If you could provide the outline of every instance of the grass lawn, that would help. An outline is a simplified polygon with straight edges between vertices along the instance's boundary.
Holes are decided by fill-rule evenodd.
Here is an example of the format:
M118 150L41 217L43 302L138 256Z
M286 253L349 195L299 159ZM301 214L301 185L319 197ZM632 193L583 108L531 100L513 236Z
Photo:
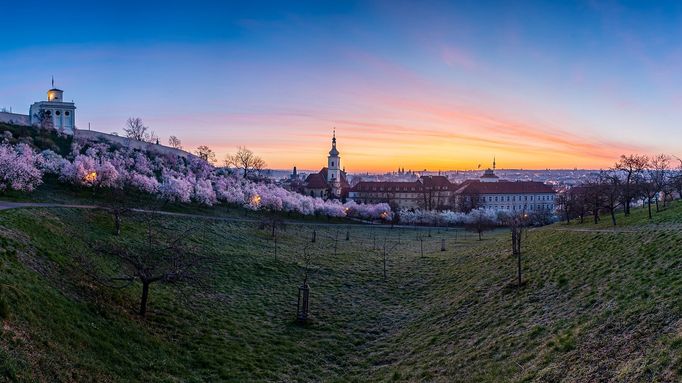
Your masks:
M140 292L139 284L118 291L97 285L83 273L74 256L90 254L91 244L112 238L112 217L101 211L54 208L35 208L0 211L0 300L0 313L5 317L0 335L0 381L197 381L491 381L677 381L682 373L682 233L633 223L636 233L569 231L565 228L591 226L558 224L529 231L524 246L524 287L514 288L515 269L507 231L487 232L479 243L474 234L449 229L414 230L341 224L337 226L289 225L278 239L277 257L268 230L259 230L257 223L205 222L164 216L165 224L179 229L198 225L202 238L201 251L214 257L209 274L199 286L152 285L148 318L142 320L135 313ZM314 253L310 282L312 321L304 327L294 323L298 286L302 281L302 250L307 244ZM122 242L140 239L144 226L130 218L124 220ZM670 209L664 222L679 219L679 206ZM389 249L384 280L382 249L385 240ZM317 242L309 243L313 229L317 231ZM337 255L332 247L338 234ZM444 238L447 251L439 251Z

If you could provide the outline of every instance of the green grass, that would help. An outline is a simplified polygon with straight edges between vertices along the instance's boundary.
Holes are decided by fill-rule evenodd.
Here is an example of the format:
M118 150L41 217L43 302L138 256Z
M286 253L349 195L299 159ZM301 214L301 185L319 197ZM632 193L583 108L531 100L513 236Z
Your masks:
M202 228L203 252L214 257L211 272L199 286L152 286L149 317L143 320L135 314L139 285L116 291L92 283L79 268L74 255L88 254L91 243L111 239L112 218L101 211L55 208L0 211L0 301L7 303L0 338L0 380L16 381L410 381L677 381L682 371L682 233L635 221L626 226L635 232L586 231L594 225L557 225L529 231L524 246L524 287L514 288L515 262L509 254L509 238L505 230L484 234L483 242L461 231L431 229L432 237L424 237L425 257L419 255L418 231L349 225L317 226L312 222L288 226L278 241L277 258L268 231L259 230L256 223L212 222ZM315 254L311 276L311 323L303 327L294 323L298 285L302 282L300 250L308 244ZM144 235L142 226L127 218L123 223L124 242ZM401 243L389 254L386 281L380 252L373 250L375 237L377 245ZM676 221L682 213L677 205L660 214L661 225ZM167 224L180 228L202 222L166 217ZM318 242L309 244L311 230L318 230ZM338 255L331 247L338 228ZM440 252L440 238L446 238L446 251ZM352 240L344 240L348 228Z

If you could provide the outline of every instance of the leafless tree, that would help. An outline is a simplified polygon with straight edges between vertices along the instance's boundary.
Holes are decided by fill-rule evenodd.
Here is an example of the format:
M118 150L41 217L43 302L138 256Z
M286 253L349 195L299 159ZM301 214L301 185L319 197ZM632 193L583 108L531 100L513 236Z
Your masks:
M149 142L154 142L158 141L158 138L154 132L149 129L149 127L145 126L142 119L138 117L132 117L127 119L126 124L123 130L126 137L140 141Z
M473 210L479 207L480 194L472 188L466 188L463 193L454 196L456 209L461 212L468 213Z
M126 287L137 281L141 283L142 287L139 308L139 315L146 316L150 287L154 283L172 284L176 283L197 281L206 269L207 263L205 257L201 256L195 247L189 244L194 228L170 234L163 232L162 225L150 217L146 217L146 232L143 240L136 240L129 238L125 243L117 242L100 243L94 246L95 253L116 262L116 270L115 275L102 275L106 273L100 269L90 260L83 260L84 267L96 276L99 282L112 287Z
M182 149L182 147L181 140L177 137L173 135L169 137L168 143L170 147L178 149Z
M663 203L664 208L666 204L666 197L670 195L672 190L670 183L670 167L671 157L665 154L660 154L651 158L647 172L649 180L653 186L657 197L658 193L664 194ZM655 197L656 211L660 212L659 199Z
M44 110L40 110L40 111L34 114L34 116L38 122L38 127L41 129L46 130L50 130L54 129L54 126L52 116L49 112Z
M114 222L114 235L118 237L121 233L121 219L131 211L130 200L130 195L128 194L128 190L121 188L107 188L100 191L103 195L103 206L112 214Z
M602 207L609 211L612 220L612 224L616 226L615 210L628 198L623 196L623 183L617 172L613 170L603 171L599 175L601 183L600 193L602 196L601 200L602 202ZM632 188L631 193L634 191Z
M558 195L556 201L557 206L561 209L562 214L563 218L566 222L566 224L570 224L570 220L571 220L574 209L575 199L575 195L571 190L567 190Z
M398 243L394 243L393 245L387 244L387 239L388 238L384 237L383 250L382 254L384 255L382 256L383 262L383 276L384 282L387 278L387 262L388 256L398 245Z
M679 162L679 166L675 170L671 171L670 184L671 190L675 190L678 194L678 198L682 198L682 159L676 158Z
M630 205L632 201L636 196L637 192L637 181L641 179L641 175L646 168L649 161L646 155L640 155L632 154L630 155L621 155L620 160L615 164L614 169L622 172L624 176L622 182L620 182L622 189L621 197L623 201L623 206L625 215L630 215Z
M254 173L258 174L264 169L266 165L263 159L256 155L250 150L245 147L238 147L238 151L233 155L227 155L225 161L225 166L229 167L233 167L241 171L245 179L251 174Z
M506 218L505 223L510 229L512 245L512 256L517 260L517 284L520 288L522 284L522 254L521 247L524 229L528 226L528 215L524 212L520 212L511 214Z
M483 232L491 230L496 226L494 221L485 214L481 212L476 214L477 210L476 212L470 213L469 219L464 226L466 231L477 232L479 241L482 240L482 234Z
M196 149L195 153L198 157L211 164L213 164L217 162L216 156L212 149L205 145L201 145Z

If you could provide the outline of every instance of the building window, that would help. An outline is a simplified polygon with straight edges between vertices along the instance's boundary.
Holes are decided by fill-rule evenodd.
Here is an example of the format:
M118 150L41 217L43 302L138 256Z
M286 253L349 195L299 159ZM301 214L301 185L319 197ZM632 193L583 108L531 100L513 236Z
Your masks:
M56 115L58 116L62 114L61 113L60 111L56 111Z
M65 115L68 116L70 115L70 112L69 111L65 111Z

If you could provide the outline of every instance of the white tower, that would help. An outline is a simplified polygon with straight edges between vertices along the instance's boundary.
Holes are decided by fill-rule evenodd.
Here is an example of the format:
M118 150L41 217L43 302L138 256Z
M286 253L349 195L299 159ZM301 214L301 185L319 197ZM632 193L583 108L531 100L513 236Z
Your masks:
M332 141L332 147L329 153L328 159L327 174L327 181L332 187L332 195L336 197L340 197L341 193L341 169L339 152L336 147L335 129L334 131Z
M30 121L32 125L42 125L42 127L48 127L53 128L65 134L73 134L75 127L75 106L73 102L63 102L63 91L54 87L54 79L52 79L52 89L48 90L47 95L47 101L40 101L35 103L30 106L29 115Z

